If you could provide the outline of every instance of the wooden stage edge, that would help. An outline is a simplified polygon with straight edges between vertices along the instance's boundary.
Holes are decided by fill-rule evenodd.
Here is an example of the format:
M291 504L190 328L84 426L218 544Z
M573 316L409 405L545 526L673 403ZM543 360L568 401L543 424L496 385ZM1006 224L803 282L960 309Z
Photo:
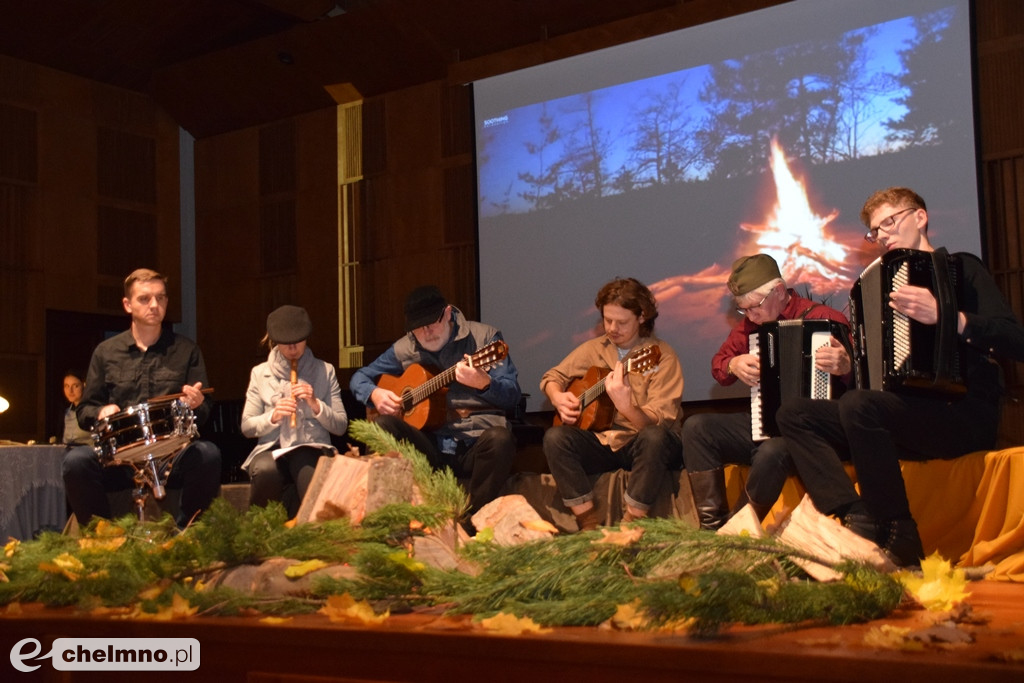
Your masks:
M865 645L864 634L885 624L922 631L932 625L937 615L918 609L899 610L886 620L842 627L790 626L731 627L718 638L703 640L678 634L622 632L595 628L559 628L547 633L513 637L485 633L466 619L420 613L394 616L377 627L363 627L335 624L322 615L303 615L278 626L243 617L211 617L162 622L86 617L72 611L25 607L21 616L0 616L0 653L7 669L2 681L37 680L71 683L153 677L187 682L310 683L340 683L362 681L456 682L483 679L486 683L548 681L641 681L648 683L659 681L851 681L897 680L901 683L948 681L1022 681L1024 673L1024 584L981 581L969 584L968 604L979 623L959 626L974 642L942 648L930 644L920 651L880 649ZM200 644L200 667L187 673L55 671L49 660L36 660L42 666L31 674L14 670L8 656L15 644L28 637L39 641L45 654L56 638L196 638Z

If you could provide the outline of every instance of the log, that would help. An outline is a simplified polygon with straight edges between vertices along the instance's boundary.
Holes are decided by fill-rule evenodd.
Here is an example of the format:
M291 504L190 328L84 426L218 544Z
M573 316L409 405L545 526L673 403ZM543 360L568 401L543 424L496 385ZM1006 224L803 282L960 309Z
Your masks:
M501 546L516 545L536 540L551 538L558 532L557 528L544 520L522 495L514 494L500 497L490 502L472 516L471 521L477 530L492 528L494 542Z
M306 523L348 517L353 525L359 525L365 516L385 505L400 502L411 502L413 498L413 485L412 464L404 458L388 456L351 457L346 455L340 455L330 458L320 458L309 487L296 516L296 523Z
M776 538L788 545L820 559L826 564L810 561L797 562L809 575L820 581L838 580L842 576L826 565L834 565L846 559L865 562L879 571L890 572L897 569L880 548L874 543L845 528L836 520L820 513L814 506L809 496L805 496L787 519L780 523Z

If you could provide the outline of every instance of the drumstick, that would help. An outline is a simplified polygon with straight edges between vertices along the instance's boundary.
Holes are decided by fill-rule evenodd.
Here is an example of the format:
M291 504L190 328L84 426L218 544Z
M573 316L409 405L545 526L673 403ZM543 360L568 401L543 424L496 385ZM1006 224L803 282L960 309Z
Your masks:
M297 374L297 360L292 358L291 363L291 375L290 379L293 386L297 383L298 379ZM294 411L291 416L290 421L291 427L296 427L296 415Z
M181 398L186 394L182 393L177 393L175 394L171 394L154 397L152 397L146 402L157 402ZM208 388L203 388L201 391L202 394L209 394L214 392L213 386Z

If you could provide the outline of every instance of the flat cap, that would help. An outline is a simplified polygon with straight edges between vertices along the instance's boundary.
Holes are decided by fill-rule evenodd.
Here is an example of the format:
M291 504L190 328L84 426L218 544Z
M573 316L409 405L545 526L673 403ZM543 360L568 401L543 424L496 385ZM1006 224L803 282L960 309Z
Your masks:
M267 316L267 334L275 344L293 344L307 339L312 331L312 323L306 310L301 307L290 305L285 305L276 309Z

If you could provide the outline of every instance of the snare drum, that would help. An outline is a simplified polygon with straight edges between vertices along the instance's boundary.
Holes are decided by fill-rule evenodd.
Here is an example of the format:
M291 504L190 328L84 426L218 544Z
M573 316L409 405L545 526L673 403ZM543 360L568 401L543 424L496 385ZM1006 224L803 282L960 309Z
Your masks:
M198 434L194 424L194 413L183 401L177 399L156 403L143 403L132 406L114 415L98 420L93 428L94 450L103 465L142 464L150 454L155 459L173 456L192 441Z

